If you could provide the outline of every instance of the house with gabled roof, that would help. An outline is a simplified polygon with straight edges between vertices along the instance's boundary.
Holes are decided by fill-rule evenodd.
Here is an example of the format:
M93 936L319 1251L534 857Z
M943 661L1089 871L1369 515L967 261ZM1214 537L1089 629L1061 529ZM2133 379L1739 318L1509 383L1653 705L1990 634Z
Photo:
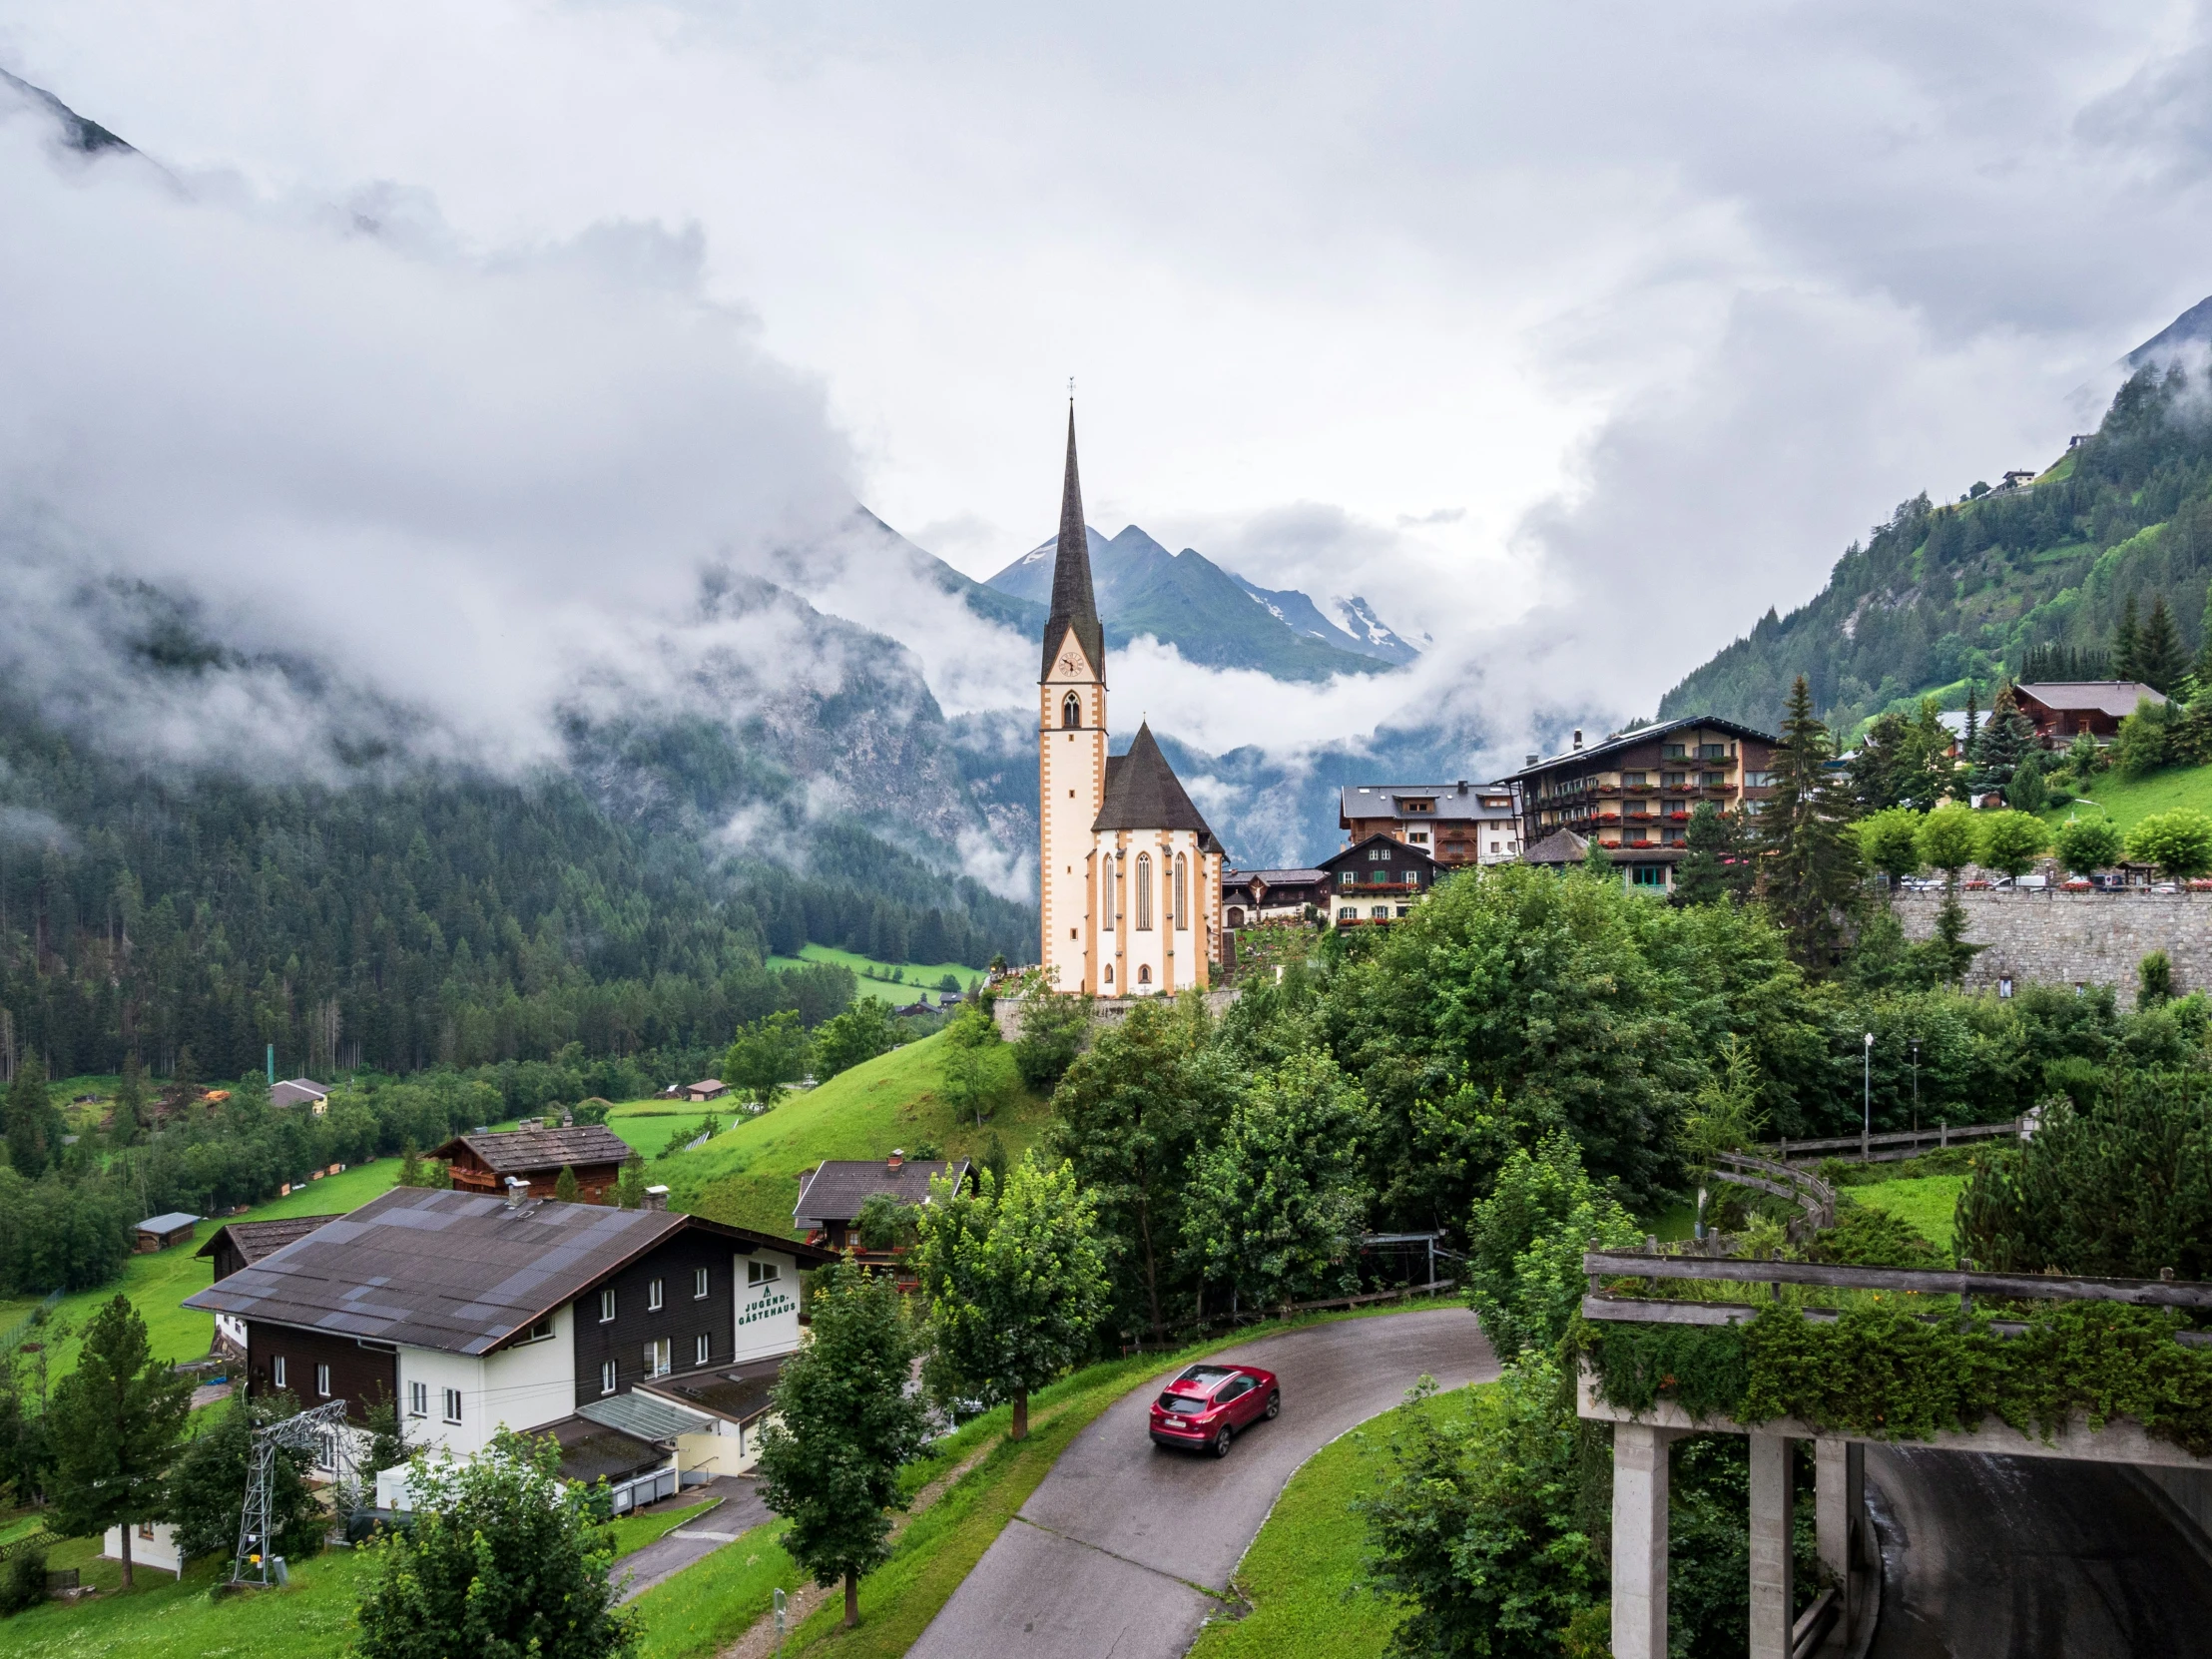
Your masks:
M457 1190L398 1188L234 1271L184 1303L243 1328L247 1393L289 1392L305 1406L341 1399L355 1423L379 1397L397 1400L408 1440L465 1454L484 1447L498 1428L547 1429L657 1379L783 1357L799 1347L799 1273L835 1259L830 1251L664 1209L627 1209L532 1199L518 1180L504 1199Z
M615 1186L632 1149L605 1125L576 1125L459 1135L431 1151L430 1156L446 1161L454 1188L489 1194L504 1194L508 1180L519 1179L528 1184L529 1196L551 1198L563 1167L574 1170L580 1199L600 1203Z

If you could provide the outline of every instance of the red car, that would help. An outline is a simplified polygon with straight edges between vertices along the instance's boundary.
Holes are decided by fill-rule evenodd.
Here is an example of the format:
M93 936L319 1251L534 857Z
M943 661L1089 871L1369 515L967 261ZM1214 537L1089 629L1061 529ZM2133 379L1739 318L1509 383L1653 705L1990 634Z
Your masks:
M1156 1444L1210 1450L1217 1456L1226 1456L1237 1431L1263 1418L1274 1419L1282 1409L1278 1379L1272 1372L1248 1366L1200 1363L1187 1369L1169 1383L1150 1409L1150 1437Z

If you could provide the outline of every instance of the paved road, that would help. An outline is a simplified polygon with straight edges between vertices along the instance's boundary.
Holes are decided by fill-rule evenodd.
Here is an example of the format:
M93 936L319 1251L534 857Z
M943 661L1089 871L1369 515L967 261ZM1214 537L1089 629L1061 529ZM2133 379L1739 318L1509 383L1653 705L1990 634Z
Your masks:
M2117 1467L2047 1458L1989 1456L1897 1447L1869 1447L1868 1474L1885 1561L1884 1607L1869 1659L2126 1659L2212 1653L2212 1565L2186 1538L2158 1501Z
M690 1487L663 1502L670 1508L690 1507L704 1500L715 1500L718 1505L612 1564L611 1575L618 1583L629 1578L617 1601L625 1603L736 1539L739 1534L772 1518L753 1478L737 1476L716 1478L702 1486Z
M1448 1387L1496 1376L1496 1363L1470 1312L1456 1308L1322 1325L1229 1351L1224 1357L1274 1369L1282 1378L1284 1413L1245 1432L1226 1459L1154 1449L1147 1438L1148 1411L1159 1382L1135 1388L1074 1439L1035 1492L909 1652L909 1659L1178 1659L1208 1615L1220 1611L1229 1580L1292 1471L1329 1440L1397 1403L1423 1372Z

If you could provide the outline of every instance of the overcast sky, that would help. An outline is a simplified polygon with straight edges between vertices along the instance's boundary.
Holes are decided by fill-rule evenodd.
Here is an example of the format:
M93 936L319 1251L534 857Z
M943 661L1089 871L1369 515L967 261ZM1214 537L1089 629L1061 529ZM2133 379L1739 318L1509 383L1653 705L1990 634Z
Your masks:
M1266 738L1295 713L1319 742L1416 705L1471 709L1508 751L1532 722L1634 714L1766 609L1808 599L1844 546L1903 498L2044 463L2089 422L2110 361L2212 288L2212 47L2196 7L1741 3L1527 6L707 4L215 0L157 9L110 0L0 0L0 63L122 134L232 215L224 238L117 225L39 186L46 239L0 253L0 281L41 296L96 359L105 312L25 263L113 260L101 296L155 336L211 314L237 339L275 310L258 374L322 359L299 318L354 310L359 330L327 353L341 391L392 367L411 397L283 457L299 522L358 524L370 485L420 497L399 565L445 550L470 577L473 614L424 658L448 664L468 627L492 627L540 530L595 608L609 541L661 544L673 571L716 534L744 542L849 487L895 527L975 575L992 571L1052 529L1066 380L1076 378L1090 518L1199 548L1264 584L1365 594L1396 629L1435 635L1434 661L1409 679L1269 705L1240 681L1133 663L1134 683L1209 746ZM403 282L301 236L328 204L350 204L421 262ZM159 494L90 532L113 543L158 535ZM529 273L523 315L451 274ZM524 527L490 528L544 476L566 484ZM460 481L497 419L498 488ZM1023 672L1013 656L949 700L980 703ZM180 568L247 531L214 512ZM137 286L174 257L185 291L149 301ZM213 437L169 456L177 475L208 462Z

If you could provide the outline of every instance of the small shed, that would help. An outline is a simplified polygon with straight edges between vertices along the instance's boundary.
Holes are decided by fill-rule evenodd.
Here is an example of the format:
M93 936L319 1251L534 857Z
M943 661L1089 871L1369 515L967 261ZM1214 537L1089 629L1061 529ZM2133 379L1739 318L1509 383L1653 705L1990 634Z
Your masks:
M139 1253L154 1253L191 1240L201 1218L195 1215L178 1212L151 1217L139 1223L135 1231L135 1250Z
M684 1098L692 1102L706 1102L721 1098L730 1092L728 1086L719 1080L710 1078L693 1083L684 1089Z

